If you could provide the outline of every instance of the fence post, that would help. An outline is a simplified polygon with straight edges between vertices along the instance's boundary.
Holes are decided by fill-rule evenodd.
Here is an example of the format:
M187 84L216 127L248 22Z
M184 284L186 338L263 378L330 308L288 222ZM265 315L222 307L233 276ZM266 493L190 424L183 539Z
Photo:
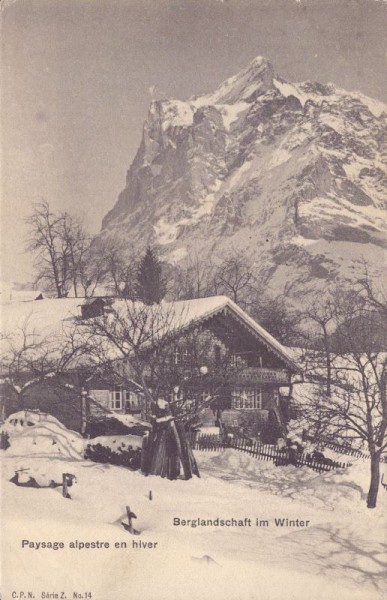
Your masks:
M64 498L71 499L71 497L68 491L68 487L72 485L72 480L74 476L67 473L63 473L62 476L62 494Z
M133 526L133 519L137 518L136 516L131 510L129 506L126 506L127 517L128 519L128 524L122 522L122 524L126 530L130 533L134 535L138 535L140 531L135 530Z
M67 476L64 472L62 475L62 493L63 497L68 498L68 491L67 480Z

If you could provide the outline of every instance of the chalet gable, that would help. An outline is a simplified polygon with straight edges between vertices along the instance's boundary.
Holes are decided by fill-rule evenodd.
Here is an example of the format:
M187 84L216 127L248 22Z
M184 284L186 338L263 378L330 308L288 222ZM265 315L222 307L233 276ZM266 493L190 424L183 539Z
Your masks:
M180 327L181 336L188 329L200 326L210 331L219 340L236 356L244 357L249 366L263 366L259 364L254 364L254 360L264 357L266 365L273 368L284 368L293 373L301 373L301 369L294 360L287 349L235 303L227 297L221 296L187 301L189 319L187 324ZM208 300L209 311L200 310ZM183 303L174 303L178 305Z

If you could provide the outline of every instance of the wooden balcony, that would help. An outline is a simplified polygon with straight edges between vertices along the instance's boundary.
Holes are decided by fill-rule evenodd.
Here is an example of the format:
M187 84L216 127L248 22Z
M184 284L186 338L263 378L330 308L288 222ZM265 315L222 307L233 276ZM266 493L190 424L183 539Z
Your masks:
M286 370L255 367L247 367L236 373L235 382L242 384L252 384L273 383L281 385L287 385L289 382L289 375Z

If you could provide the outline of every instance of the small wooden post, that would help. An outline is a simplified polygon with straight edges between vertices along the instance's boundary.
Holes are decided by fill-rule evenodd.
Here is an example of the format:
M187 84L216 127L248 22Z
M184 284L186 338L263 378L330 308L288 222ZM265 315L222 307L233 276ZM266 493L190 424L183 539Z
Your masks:
M72 486L74 480L76 483L76 479L75 475L68 473L63 473L62 476L62 493L63 497L70 499L71 499L71 497L68 491L68 488Z
M149 500L152 500L153 498L152 492L150 489L149 494Z
M137 518L136 514L132 512L129 506L126 506L127 517L128 519L128 524L122 522L122 524L127 531L133 535L139 535L140 532L133 528L133 519Z
M129 532L133 534L133 532L134 532L132 519L137 517L136 516L134 513L132 513L129 506L126 506L127 515L128 519Z
M71 497L69 493L68 492L68 483L69 483L67 474L63 472L62 477L62 494L64 498L68 498L71 499Z

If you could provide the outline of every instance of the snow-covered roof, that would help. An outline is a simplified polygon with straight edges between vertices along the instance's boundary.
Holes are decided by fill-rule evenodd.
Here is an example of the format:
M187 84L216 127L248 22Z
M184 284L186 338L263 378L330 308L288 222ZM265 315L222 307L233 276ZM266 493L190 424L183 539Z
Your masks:
M193 322L199 322L211 317L223 311L229 310L242 321L244 325L248 327L265 345L269 347L289 365L297 371L302 371L294 360L290 352L268 332L234 302L226 296L213 296L215 297L202 298L193 300L177 302L173 304L175 305L177 314L183 315L186 323L182 322L181 326L189 325Z
M0 284L0 302L5 303L23 301L31 301L37 298L42 295L42 291L38 290L16 289L13 284L9 284L2 282Z
M81 305L85 299L79 298L63 298L59 299L48 299L29 301L22 301L8 302L0 304L0 323L1 333L7 335L17 335L17 332L24 330L31 334L35 334L41 337L46 337L64 332L67 324L74 324L74 318L81 315Z
M285 361L287 365L295 371L301 371L289 351L235 303L226 296L215 296L211 297L173 302L163 302L159 305L147 307L140 303L121 299L114 299L112 306L115 313L124 317L127 311L131 311L131 315L149 313L153 312L160 325L158 331L158 338L165 334L186 329L196 323L200 323L220 313L229 311L263 343ZM44 299L39 301L21 302L13 302L0 305L0 311L1 333L15 337L24 330L41 340L55 336L64 335L80 322L81 316L81 306L86 300L82 298L63 298L59 299Z

